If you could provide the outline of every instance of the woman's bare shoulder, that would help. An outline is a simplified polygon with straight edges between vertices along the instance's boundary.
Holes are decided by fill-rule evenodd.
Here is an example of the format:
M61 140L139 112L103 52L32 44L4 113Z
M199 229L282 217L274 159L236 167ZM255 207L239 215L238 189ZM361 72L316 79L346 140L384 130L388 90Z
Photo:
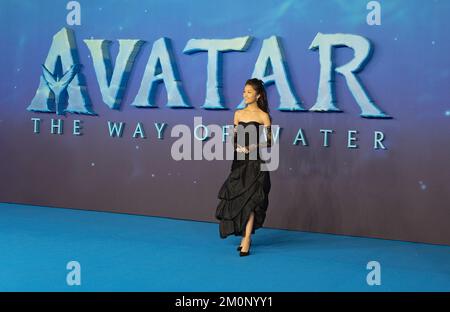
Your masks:
M240 109L236 109L234 115L239 118L243 116L244 113L245 115L245 111L241 108Z
M264 125L270 125L271 123L270 115L266 112L262 111L260 113L260 119Z
M241 115L242 109L236 109L234 113L234 123L237 124L238 124L241 119L242 119Z

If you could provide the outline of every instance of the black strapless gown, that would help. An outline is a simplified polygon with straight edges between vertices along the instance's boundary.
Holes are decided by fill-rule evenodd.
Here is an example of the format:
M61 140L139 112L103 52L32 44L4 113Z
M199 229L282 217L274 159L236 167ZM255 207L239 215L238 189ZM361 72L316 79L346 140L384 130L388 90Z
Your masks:
M252 233L253 235L256 229L262 227L265 219L268 205L268 196L271 186L269 171L262 171L260 165L264 162L260 157L258 152L257 159L250 160L249 154L245 154L245 160L237 159L237 153L235 149L230 173L225 181L219 191L218 196L220 200L216 210L216 217L220 222L219 230L221 239L233 234L236 236L244 236L246 225L250 216L251 212L254 212L254 222ZM258 145L259 143L259 123L255 121L249 122L238 122L245 127L254 126L257 132ZM245 138L245 145L249 146L248 135Z

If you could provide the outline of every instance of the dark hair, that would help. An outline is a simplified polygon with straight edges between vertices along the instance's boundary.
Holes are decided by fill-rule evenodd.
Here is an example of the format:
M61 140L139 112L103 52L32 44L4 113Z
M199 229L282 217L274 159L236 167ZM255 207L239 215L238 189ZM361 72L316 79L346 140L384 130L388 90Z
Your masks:
M269 119L272 120L271 115L270 117L270 112L268 104L267 95L265 90L264 83L262 80L255 78L251 78L246 81L245 85L250 85L256 92L256 93L261 96L257 99L257 104L260 109L265 112L269 115Z

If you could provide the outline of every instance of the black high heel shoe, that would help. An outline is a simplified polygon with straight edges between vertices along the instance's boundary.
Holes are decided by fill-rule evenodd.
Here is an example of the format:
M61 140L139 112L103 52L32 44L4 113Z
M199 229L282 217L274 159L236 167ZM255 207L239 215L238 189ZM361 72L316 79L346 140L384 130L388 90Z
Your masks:
M238 246L237 249L237 251L241 251L242 247L243 246Z
M251 242L250 240L249 247L249 248L247 252L245 252L241 251L242 248L241 245L239 250L240 252L240 255L239 253L240 257L247 256L250 254Z

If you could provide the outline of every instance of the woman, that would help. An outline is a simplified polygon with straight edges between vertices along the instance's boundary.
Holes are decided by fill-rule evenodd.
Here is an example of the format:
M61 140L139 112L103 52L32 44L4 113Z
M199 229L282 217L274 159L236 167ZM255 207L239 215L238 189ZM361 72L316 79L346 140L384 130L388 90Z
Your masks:
M272 142L271 123L267 98L263 82L258 79L254 78L247 81L244 88L243 97L246 105L244 109L236 111L234 115L234 144L235 150L230 174L220 189L218 196L220 200L216 212L216 217L220 222L219 230L221 239L230 235L243 236L240 245L237 249L242 257L250 255L251 235L264 224L268 203L268 195L271 187L269 171L261 170L261 164L265 162L260 158L259 149L265 147L270 147ZM261 130L266 130L266 139L264 143L259 143ZM249 140L250 129L256 132L256 142ZM243 146L237 143L241 142L242 132L244 129L245 142ZM254 150L258 156L254 158Z

